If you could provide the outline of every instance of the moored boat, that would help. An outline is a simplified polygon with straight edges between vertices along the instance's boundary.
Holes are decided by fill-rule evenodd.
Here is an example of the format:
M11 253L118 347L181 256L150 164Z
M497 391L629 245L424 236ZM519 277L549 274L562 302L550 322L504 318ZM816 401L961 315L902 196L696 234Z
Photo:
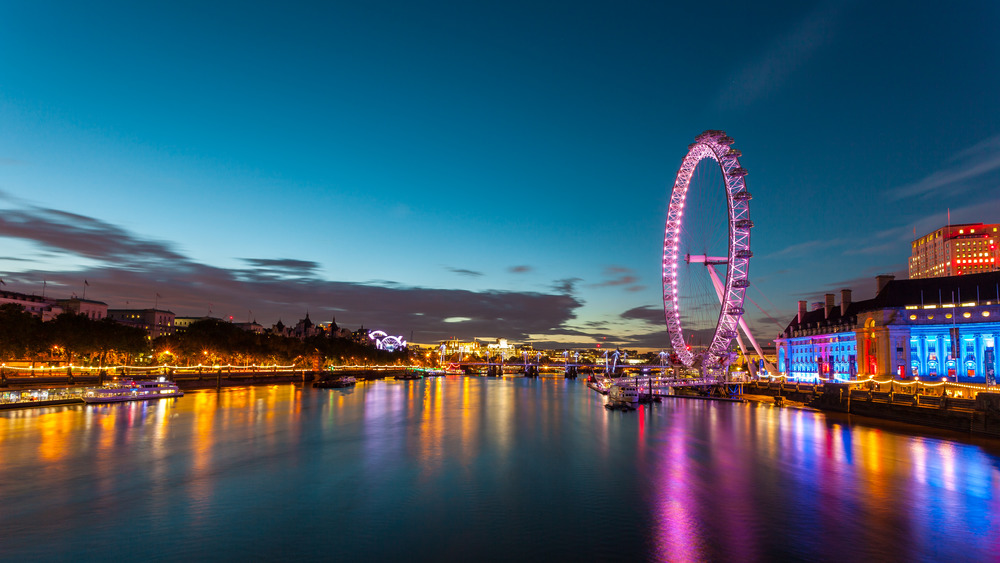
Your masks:
M608 396L612 401L632 403L638 402L639 398L638 388L631 386L625 386L617 384L613 384L609 389Z
M610 400L604 405L606 409L611 410L631 411L636 410L637 407L632 403L624 401Z
M162 377L158 380L141 380L137 381L129 379L116 380L103 386L87 390L81 397L84 402L90 404L148 400L183 396L183 393L174 382L167 381Z
M344 376L332 379L318 381L313 383L313 388L346 388L355 386L357 381L355 377L351 376Z

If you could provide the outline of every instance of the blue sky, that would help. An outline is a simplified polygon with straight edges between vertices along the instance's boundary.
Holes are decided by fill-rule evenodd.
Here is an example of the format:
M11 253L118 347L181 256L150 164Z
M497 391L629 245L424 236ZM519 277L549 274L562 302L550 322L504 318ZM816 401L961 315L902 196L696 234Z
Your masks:
M911 238L942 225L950 207L953 222L1000 221L1000 111L997 107L1000 5L986 1L951 6L860 2L702 4L506 2L225 3L7 3L0 8L0 275L12 291L65 295L83 292L114 307L162 305L181 315L205 314L288 324L305 314L355 328L362 324L430 343L449 336L530 338L540 345L611 343L642 347L666 346L659 279L664 215L674 174L689 142L704 129L726 129L740 147L754 199L750 297L779 322L748 305L747 314L760 339L769 339L794 313L796 299L819 300L823 293L852 286L857 300L872 295L876 273L904 273Z

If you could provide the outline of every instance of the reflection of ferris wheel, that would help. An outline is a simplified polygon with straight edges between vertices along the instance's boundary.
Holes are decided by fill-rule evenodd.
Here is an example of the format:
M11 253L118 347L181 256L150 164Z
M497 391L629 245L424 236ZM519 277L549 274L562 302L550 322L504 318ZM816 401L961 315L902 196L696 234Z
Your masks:
M731 343L738 338L738 326L750 334L742 320L744 297L749 284L750 232L753 224L749 217L750 196L745 183L746 170L739 163L741 152L730 147L734 141L722 131L710 130L698 135L683 160L675 178L666 220L662 274L665 318L673 349L683 364L711 371L729 363ZM700 283L706 287L706 277L711 282L708 293L713 293L712 302L696 303L696 298L688 294ZM692 338L695 331L704 335L701 351L693 351L685 338L685 327ZM725 190L725 208L717 191L719 186ZM713 178L718 187L710 190ZM724 268L723 277L719 275L718 268ZM702 217L694 217L700 210ZM700 323L695 317L701 315Z

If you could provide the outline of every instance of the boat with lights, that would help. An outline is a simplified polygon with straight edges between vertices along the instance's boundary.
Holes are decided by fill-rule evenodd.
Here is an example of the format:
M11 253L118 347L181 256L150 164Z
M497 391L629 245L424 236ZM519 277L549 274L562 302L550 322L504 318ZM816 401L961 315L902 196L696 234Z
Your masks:
M628 386L617 384L612 384L608 391L608 396L610 400L616 402L633 404L639 401L639 395L638 388L634 386Z
M167 381L162 377L157 380L139 380L123 379L114 381L103 386L87 390L81 397L85 403L92 404L148 400L183 396L183 393L174 382Z

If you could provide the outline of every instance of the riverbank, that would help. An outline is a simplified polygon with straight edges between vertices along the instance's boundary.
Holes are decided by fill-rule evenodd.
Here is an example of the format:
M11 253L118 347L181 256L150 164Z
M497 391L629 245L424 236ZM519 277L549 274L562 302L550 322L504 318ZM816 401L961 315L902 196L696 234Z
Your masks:
M747 394L745 393L739 396L746 402L766 404L789 408L794 408L812 410L819 410L809 406L807 402L798 401L782 398L778 401L776 396L770 395Z
M788 384L751 382L744 385L745 394L770 397L772 402L778 397L791 406L797 404L821 410L956 431L975 435L1000 438L1000 394L981 392L974 399L956 398L943 395L936 395L878 391L869 388L859 389L843 383L818 385L805 383Z
M178 388L185 391L285 384L304 384L325 379L350 375L361 381L367 381L406 376L415 372L405 369L353 369L334 372L302 370L266 372L231 372L225 370L195 373L177 373L165 376L177 384ZM0 410L84 404L80 396L89 388L101 386L98 376L83 378L69 376L55 377L9 378L6 387L0 387ZM159 377L161 375L146 375L134 374L129 376L137 379ZM49 396L58 395L58 399Z

